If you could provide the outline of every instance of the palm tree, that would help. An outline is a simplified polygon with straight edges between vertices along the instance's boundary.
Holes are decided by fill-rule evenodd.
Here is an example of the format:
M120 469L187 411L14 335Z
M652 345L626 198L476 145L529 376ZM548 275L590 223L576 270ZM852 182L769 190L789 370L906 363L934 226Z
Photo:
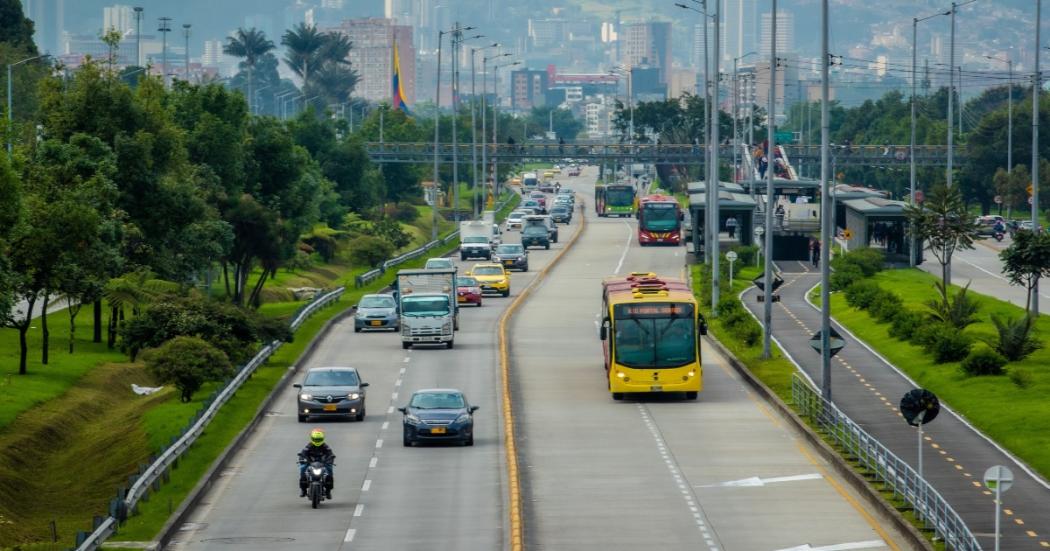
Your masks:
M274 42L266 38L265 33L253 27L249 29L239 28L232 36L228 37L223 49L225 54L245 59L243 63L248 71L248 98L249 112L252 111L253 80L252 72L258 59L275 48Z
M292 29L285 31L280 43L288 49L283 60L302 80L304 90L308 86L313 72L322 60L318 55L328 40L325 34L320 33L315 26L304 23L300 23Z
M320 96L320 100L325 104L344 103L348 101L353 90L360 79L357 72L344 65L329 61L319 67L315 74L311 90L307 91L304 87L304 93Z

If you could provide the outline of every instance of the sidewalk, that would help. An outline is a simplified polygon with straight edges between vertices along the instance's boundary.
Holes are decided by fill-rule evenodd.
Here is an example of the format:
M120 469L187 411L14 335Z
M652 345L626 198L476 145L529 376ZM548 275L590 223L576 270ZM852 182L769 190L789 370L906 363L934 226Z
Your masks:
M964 520L985 549L994 547L994 497L980 481L986 469L994 465L1006 465L1013 471L1016 483L1003 497L1002 550L1050 548L1050 488L954 414L943 410L934 422L925 427L924 475ZM899 399L915 386L893 367L860 343L837 323L833 325L845 338L847 345L832 361L832 389L834 402L840 409L901 458L914 466L916 462L916 429L907 425L898 411ZM779 290L781 301L773 304L773 336L781 347L812 381L820 382L820 357L809 345L808 340L820 327L820 311L805 301L805 294L818 283L820 276L807 265L793 261L780 263L785 284ZM756 300L757 289L751 287L743 296L745 306L761 320L763 305Z

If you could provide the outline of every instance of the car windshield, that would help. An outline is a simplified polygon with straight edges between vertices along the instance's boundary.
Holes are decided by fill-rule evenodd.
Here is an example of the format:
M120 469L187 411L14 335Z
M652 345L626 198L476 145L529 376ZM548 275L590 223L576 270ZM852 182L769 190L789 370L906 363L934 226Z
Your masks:
M462 394L451 392L427 392L414 394L409 406L419 409L461 409L465 407L465 401Z
M503 275L504 273L502 267L491 266L486 267L476 267L473 271L472 269L472 274L477 275Z
M546 226L542 224L530 224L523 230L523 235L530 236L546 236L548 233Z
M515 211L508 215L508 219L511 220L519 220L523 218L526 214L525 212L517 211Z
M501 255L518 255L522 254L524 250L522 246L517 244L508 244L497 247L496 254Z
M451 259L430 259L426 262L425 269L444 268L451 268L453 265Z
M463 239L463 243L488 243L488 238L484 236L470 236Z
M359 304L359 308L391 308L395 307L395 303L392 297L378 296L367 296L362 298L361 302Z
M402 304L402 315L409 317L436 316L443 316L449 314L449 306L447 297L405 297Z
M551 213L554 214L563 214L569 211L568 210L567 208L563 206L557 206L552 209Z
M305 386L357 386L359 383L359 378L356 371L346 370L320 370L309 372L303 384Z
M478 286L478 282L475 278L467 276L461 276L457 278L457 287L474 287Z
M662 368L682 366L695 361L696 355L696 341L695 326L692 314L692 307L687 305L678 305L671 316L660 314L628 314L618 313L614 320L614 334L613 339L616 361L625 366L639 368Z

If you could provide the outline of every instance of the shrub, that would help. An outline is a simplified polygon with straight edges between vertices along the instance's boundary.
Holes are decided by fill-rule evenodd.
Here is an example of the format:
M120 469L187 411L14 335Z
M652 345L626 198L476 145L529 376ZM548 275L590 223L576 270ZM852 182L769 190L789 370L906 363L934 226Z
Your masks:
M881 250L869 248L860 248L840 255L832 260L831 265L836 271L841 270L849 266L855 266L863 275L863 277L870 277L883 269L885 262L885 258L884 254Z
M934 330L928 342L924 345L926 349L933 357L935 363L944 363L962 360L968 355L973 340L959 329L947 324L940 323L936 325L937 329Z
M999 375L1003 374L1003 366L1007 363L1007 359L997 352L984 345L981 345L970 352L963 361L961 365L962 370L967 374L972 376L993 375Z
M232 374L232 367L226 354L201 338L189 336L178 336L164 343L160 347L148 350L144 355L147 370L160 382L173 384L180 392L180 397L183 402L189 402L194 394L206 381L220 381Z
M1011 319L995 315L991 317L998 334L998 341L994 346L995 351L1010 361L1019 361L1042 347L1041 343L1030 334L1034 325L1033 317L1027 314L1015 319Z
M387 215L400 222L407 223L411 223L415 221L419 218L419 211L414 205L404 202L399 202L399 203L388 205L386 209L385 208Z
M724 326L733 338L737 339L742 342L747 346L752 346L756 344L761 337L762 333L761 327L754 319L744 308L741 307L727 314L722 320Z
M921 314L912 310L906 309L902 309L892 318L892 324L889 330L889 334L896 339L904 341L913 341L916 337L920 328L925 324L925 317Z
M848 304L855 308L864 310L868 309L871 305L884 291L880 288L878 284L871 280L860 279L848 286L845 291L845 296Z
M1010 380L1018 387L1024 389L1029 387L1033 382L1033 376L1031 372L1025 369L1011 369L1008 373Z
M718 316L724 318L736 312L742 312L743 306L737 298L733 296L728 296L719 301L717 308L717 312Z
M841 291L846 289L854 283L864 279L864 275L860 268L852 264L846 264L835 269L830 276L831 291Z
M902 311L903 305L902 301L895 293L881 288L880 291L875 297L869 306L869 311L872 316L882 323L886 323L890 322Z
M758 247L754 245L749 246L735 246L730 249L738 254L738 258L734 265L745 266L749 266L754 265L758 252Z
M940 322L948 324L960 330L976 322L976 316L979 306L968 294L969 283L953 296L944 292L944 285L937 281L936 286L939 294L938 298L928 301L927 306L930 310L933 318Z
M411 235L402 228L399 222L391 218L384 218L373 224L373 234L387 241L392 244L395 250L400 249L410 244L412 239Z
M350 242L350 256L352 261L356 264L374 268L392 256L395 249L391 243L378 237L368 236L362 236L355 239Z

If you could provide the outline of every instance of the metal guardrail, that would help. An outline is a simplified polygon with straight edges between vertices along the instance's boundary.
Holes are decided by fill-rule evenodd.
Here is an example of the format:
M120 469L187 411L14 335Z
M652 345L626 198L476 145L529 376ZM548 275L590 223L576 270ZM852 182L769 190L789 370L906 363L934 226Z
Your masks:
M808 417L851 457L894 493L894 498L901 498L911 506L926 529L932 529L945 544L945 548L954 551L982 551L975 537L959 515L937 491L910 466L860 427L832 403L826 400L796 373L792 381L792 398L803 417Z
M459 230L457 229L445 236L429 242L422 246L385 261L379 267L356 276L355 281L355 288L359 288L369 284L379 278L389 269L404 262L417 258L436 247L445 245L459 237ZM502 209L512 200L508 198L495 205L493 210L497 212Z
M139 475L133 478L130 488L119 493L117 498L110 503L109 515L104 519L94 518L93 531L89 535L79 531L76 538L76 551L93 551L100 548L105 541L116 532L119 523L124 521L141 500L148 498L149 489L159 489L161 478L166 478L169 470L200 436L221 408L256 370L261 365L279 349L282 343L277 340L265 346L237 372L235 376L212 398L205 402L205 408L196 414L190 426ZM315 298L296 313L290 325L294 333L306 319L320 309L339 299L345 290L343 286Z

